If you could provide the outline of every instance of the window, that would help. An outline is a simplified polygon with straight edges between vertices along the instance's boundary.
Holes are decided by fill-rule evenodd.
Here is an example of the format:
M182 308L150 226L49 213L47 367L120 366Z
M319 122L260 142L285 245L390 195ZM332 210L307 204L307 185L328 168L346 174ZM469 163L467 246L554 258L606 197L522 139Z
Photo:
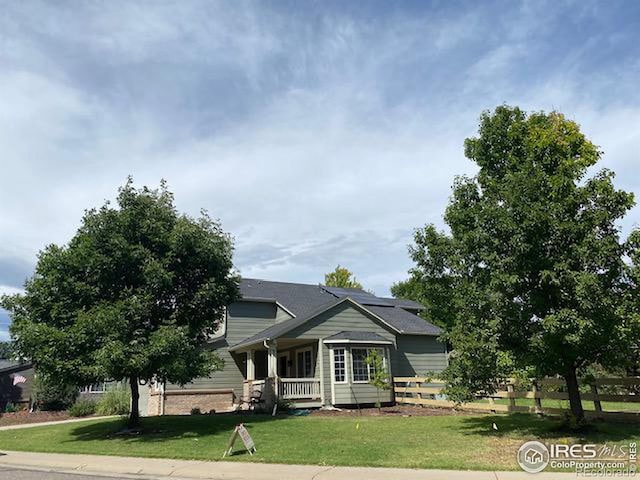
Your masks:
M375 366L367 364L366 359L374 350L382 357L383 363L383 367L386 368L386 358L384 350L380 348L352 348L351 351L352 362L353 382L368 382L373 375L375 375Z
M312 352L311 348L303 350L298 350L296 356L297 362L296 361L297 378L310 378L314 376L314 367L312 357Z
M356 382L369 382L369 374L367 365L365 360L368 354L366 348L351 348L352 363L353 381Z
M97 383L85 386L79 391L82 393L104 393L106 390L106 382L100 382L102 383Z
M345 348L337 348L333 350L334 368L334 381L337 383L344 383L346 380L346 371L345 352Z

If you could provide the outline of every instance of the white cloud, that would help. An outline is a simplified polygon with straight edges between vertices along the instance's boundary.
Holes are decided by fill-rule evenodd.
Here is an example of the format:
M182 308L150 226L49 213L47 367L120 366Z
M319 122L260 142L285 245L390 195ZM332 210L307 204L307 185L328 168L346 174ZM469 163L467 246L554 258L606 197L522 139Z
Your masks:
M398 10L360 16L318 5L306 11L278 9L252 2L155 4L114 3L82 5L14 4L0 23L5 33L0 54L0 133L2 184L0 191L0 258L14 258L33 266L36 252L49 242L65 243L78 226L83 210L111 198L129 173L140 183L156 185L161 177L168 180L180 209L194 214L206 207L237 239L237 261L243 274L276 279L317 282L338 263L351 268L365 285L382 293L411 266L405 250L413 229L431 221L440 224L454 175L474 173L474 166L463 157L462 140L475 133L479 112L506 101L533 110L558 108L582 124L587 134L607 152L602 164L620 172L618 184L630 190L639 189L634 170L639 130L640 104L628 95L616 94L636 88L640 63L622 63L603 70L588 62L591 54L607 42L576 42L570 48L556 39L571 25L558 28L564 10L529 4L511 9L470 8L462 12L432 9L416 12ZM618 41L624 30L603 31L598 40L613 38L610 49L631 44ZM26 269L20 266L11 277L17 287ZM639 217L636 210L624 226L627 230ZM580 15L594 15L586 7Z

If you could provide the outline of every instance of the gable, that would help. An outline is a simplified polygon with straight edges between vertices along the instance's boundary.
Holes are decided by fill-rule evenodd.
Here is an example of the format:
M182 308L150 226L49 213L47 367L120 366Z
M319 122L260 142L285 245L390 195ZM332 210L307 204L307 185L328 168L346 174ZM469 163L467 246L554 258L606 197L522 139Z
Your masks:
M291 338L310 339L325 338L334 335L343 331L364 332L373 332L395 343L395 335L388 326L357 308L351 302L341 302L282 335L283 338Z

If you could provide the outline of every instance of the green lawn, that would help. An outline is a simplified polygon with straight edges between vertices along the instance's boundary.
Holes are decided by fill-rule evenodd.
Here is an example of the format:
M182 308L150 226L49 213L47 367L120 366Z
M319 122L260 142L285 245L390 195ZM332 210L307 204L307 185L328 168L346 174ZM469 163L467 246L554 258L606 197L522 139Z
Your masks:
M460 469L517 469L515 454L522 441L534 439L554 439L558 441L584 441L613 444L638 439L638 425L612 424L596 424L595 430L585 438L573 437L559 431L557 421L525 414L508 415L409 417L272 417L264 415L157 417L143 419L146 433L137 437L126 437L115 435L123 426L122 420L99 420L20 430L0 431L0 449L69 453L78 453L211 460L220 460L234 425L244 422L256 442L257 452L253 457L239 451L229 460L278 463ZM491 427L494 422L498 427L497 431Z
M603 401L601 403L603 411L608 411L612 412L621 411L640 412L640 403L634 402L607 402ZM569 404L568 400L542 399L542 407L553 408L558 408L569 409ZM516 399L516 405L521 406L532 407L534 404L532 399ZM582 400L583 409L594 412L595 408L593 401ZM509 399L503 398L494 399L495 404L505 405L509 405ZM472 403L488 403L489 399L483 399Z

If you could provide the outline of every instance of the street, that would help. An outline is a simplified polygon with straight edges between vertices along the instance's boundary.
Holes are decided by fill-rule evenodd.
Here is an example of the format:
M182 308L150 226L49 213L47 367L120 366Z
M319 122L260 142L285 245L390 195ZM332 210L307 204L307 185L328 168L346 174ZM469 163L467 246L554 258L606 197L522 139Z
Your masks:
M0 467L0 480L104 480L105 476L92 476L80 474L63 473L36 471L38 470L29 470L6 467ZM132 477L107 477L115 480L128 478Z

